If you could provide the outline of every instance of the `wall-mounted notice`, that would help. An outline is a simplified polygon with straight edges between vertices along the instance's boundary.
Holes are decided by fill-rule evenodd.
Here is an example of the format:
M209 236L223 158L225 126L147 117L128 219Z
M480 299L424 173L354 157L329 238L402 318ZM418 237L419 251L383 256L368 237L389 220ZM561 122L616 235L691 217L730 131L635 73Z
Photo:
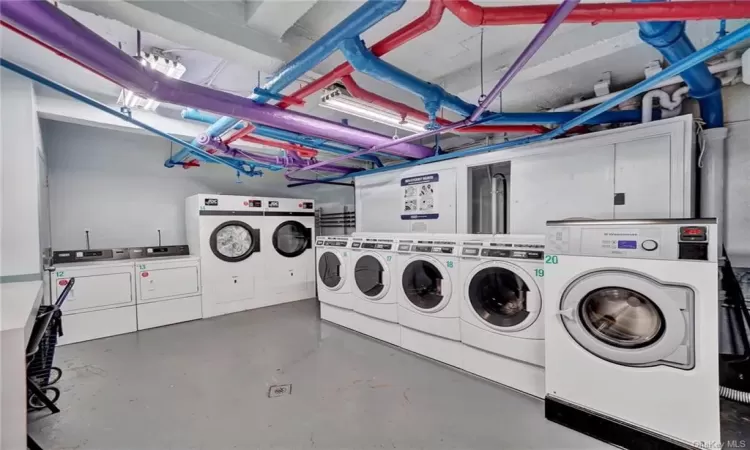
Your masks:
M437 188L439 181L439 174L429 174L401 179L402 193L402 209L401 220L421 220L438 219L439 215L438 210L438 197Z

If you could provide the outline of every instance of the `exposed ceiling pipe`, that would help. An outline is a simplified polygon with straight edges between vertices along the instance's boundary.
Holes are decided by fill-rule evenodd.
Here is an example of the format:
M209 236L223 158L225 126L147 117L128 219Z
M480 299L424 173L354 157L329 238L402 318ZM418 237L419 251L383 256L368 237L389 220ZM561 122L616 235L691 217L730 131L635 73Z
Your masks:
M575 119L543 135L525 137L513 140L465 150L437 155L417 161L393 165L346 176L332 177L316 180L293 179L303 182L299 185L323 182L335 182L341 179L360 174L370 174L402 169L417 165L425 164L501 150L548 141L557 137L581 125L590 119L636 96L652 89L669 79L696 65L704 62L750 38L750 25L745 25L712 43L682 60L671 65L662 71L619 93L603 103L583 113ZM356 153L366 153L367 150Z
M439 128L435 130L431 130L394 140L389 144L374 147L368 150L361 150L352 154L352 155L368 153L381 150L389 146L422 138L441 134L448 131L473 124L472 119L468 118L461 121L445 126ZM563 0L549 20L550 26L545 25L537 34L537 36L543 36L552 33L562 22L561 17L563 18L569 14L573 8L581 0ZM526 62L543 44L546 39L540 39L534 38L518 58L521 62L516 73L522 69ZM349 159L349 155L344 155L328 161L317 163L298 170L303 171L321 167L329 163L334 163ZM503 77L499 82L509 83L510 79ZM576 125L583 125L584 122ZM499 95L499 90L495 93ZM550 133L546 133L541 137Z
M340 80L352 97L357 98L396 112L403 116L408 116L425 121L429 120L428 115L422 111L399 102L394 101L371 92L364 89L357 84L351 75L346 75ZM520 133L539 134L548 131L547 128L537 125L502 125L494 126L490 125L488 126L471 126L456 131L463 133ZM435 119L439 125L447 125L451 122L447 120L439 117Z
M263 104L274 98L279 99L284 98L278 94L287 87L326 59L334 52L341 41L359 35L402 7L406 0L368 0L292 60L287 63L280 69L261 87L256 88L249 98L259 103ZM212 136L220 136L232 128L239 121L231 114L223 117L209 127L205 132ZM188 155L187 149L181 149L171 160L180 160Z
M361 147L371 147L392 142L392 138L308 115L280 109L274 106L265 105L231 94L169 78L146 68L101 37L68 16L48 2L28 0L4 2L0 12L4 20L75 58L98 71L105 74L118 84L144 96L168 103L184 105L285 129L299 133L338 141ZM433 153L432 149L420 145L409 144L390 148L388 153L415 158L425 157Z
M430 0L430 5L424 14L373 45L370 49L375 56L382 56L436 27L440 22L445 8L442 0ZM354 68L346 62L339 65L335 69L287 96L301 101L311 95L327 87L342 77L353 74ZM283 100L276 105L283 109L288 108L292 103ZM226 141L233 142L233 136Z
M746 0L713 0L709 1L677 1L666 3L602 3L596 4L590 3L578 5L565 20L566 23L588 23L595 24L607 22L665 21L739 19L750 17L750 3ZM496 25L541 24L547 22L557 8L556 4L539 5L481 7L469 0L443 0L444 6L467 25L474 27Z

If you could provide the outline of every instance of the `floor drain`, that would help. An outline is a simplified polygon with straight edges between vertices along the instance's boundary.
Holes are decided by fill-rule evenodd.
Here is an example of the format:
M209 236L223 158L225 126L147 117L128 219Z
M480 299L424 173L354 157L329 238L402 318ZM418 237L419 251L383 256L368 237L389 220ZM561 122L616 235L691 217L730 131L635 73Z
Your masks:
M284 385L274 385L270 386L268 393L268 397L271 398L278 397L286 395L290 395L292 390L292 384L286 384Z

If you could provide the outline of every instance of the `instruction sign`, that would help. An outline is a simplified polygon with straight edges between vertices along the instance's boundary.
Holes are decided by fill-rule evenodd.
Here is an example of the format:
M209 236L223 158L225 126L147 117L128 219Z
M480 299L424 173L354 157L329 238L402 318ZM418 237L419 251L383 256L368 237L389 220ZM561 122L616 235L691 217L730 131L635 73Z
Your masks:
M439 181L439 174L427 174L418 176L401 179L402 194L402 207L401 220L423 220L438 219L439 215L438 210L438 196L437 189Z

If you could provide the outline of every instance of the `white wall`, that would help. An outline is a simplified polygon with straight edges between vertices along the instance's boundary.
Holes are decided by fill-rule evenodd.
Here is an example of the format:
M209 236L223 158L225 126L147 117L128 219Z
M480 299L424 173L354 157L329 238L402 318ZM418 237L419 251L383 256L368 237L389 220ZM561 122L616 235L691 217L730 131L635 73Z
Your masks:
M48 154L52 223L52 242L55 250L85 248L85 229L90 229L91 248L157 245L157 227L162 229L162 245L186 244L184 217L184 198L197 193L213 193L310 198L329 202L335 199L347 203L353 202L352 188L316 187L286 188L287 182L282 175L266 171L263 177L257 178L242 177L239 184L235 173L227 167L209 164L196 169L164 168L163 163L170 153L170 142L161 138L52 121L42 120L42 134Z
M0 208L0 276L5 277L34 274L40 274L41 268L40 219L40 187L39 166L44 160L38 128L35 99L32 82L2 68L0 72L0 175L1 179ZM48 235L41 239L47 241Z

